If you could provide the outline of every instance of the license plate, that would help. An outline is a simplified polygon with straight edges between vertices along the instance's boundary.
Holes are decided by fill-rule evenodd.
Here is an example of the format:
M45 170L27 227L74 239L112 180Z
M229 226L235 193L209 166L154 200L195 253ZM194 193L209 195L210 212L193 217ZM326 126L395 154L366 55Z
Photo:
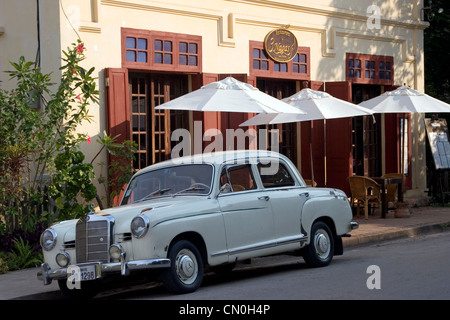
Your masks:
M94 280L97 278L96 269L96 265L83 265L85 266L80 266L80 280L83 281Z

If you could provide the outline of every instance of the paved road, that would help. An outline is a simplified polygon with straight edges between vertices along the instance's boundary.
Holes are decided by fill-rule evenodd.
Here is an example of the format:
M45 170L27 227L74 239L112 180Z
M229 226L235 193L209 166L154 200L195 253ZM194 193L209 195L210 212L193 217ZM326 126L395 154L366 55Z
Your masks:
M173 296L157 289L130 293L119 298L128 299L181 299L198 300L221 299L230 300L253 299L260 300L271 299L276 300L333 299L394 300L432 300L450 299L450 282L448 274L450 267L450 231L424 237L411 238L375 245L371 245L347 250L343 256L336 257L328 267L315 269L307 268L301 259L293 260L286 264L254 270L248 269L234 272L231 276L210 277L199 290L189 295Z
M284 258L262 258L257 269L250 265L242 265L228 276L208 275L198 291L187 295L170 295L161 286L152 284L139 284L126 288L113 289L99 295L95 299L160 300L261 300L354 299L373 300L380 299L389 300L439 299L450 300L450 290L448 274L450 267L450 231L437 234L370 245L347 249L343 256L335 257L331 265L325 268L311 269L306 266L301 258L282 256ZM43 300L59 300L64 298L59 292L56 283L44 287L37 281L34 270L11 273L17 278L17 285L6 299L10 298L24 300L34 299ZM27 272L30 278L25 278Z

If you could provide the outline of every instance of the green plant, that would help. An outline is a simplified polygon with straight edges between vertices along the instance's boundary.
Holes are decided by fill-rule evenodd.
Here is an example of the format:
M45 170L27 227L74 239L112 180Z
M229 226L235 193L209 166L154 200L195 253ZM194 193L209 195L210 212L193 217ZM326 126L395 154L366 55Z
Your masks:
M108 195L107 200L107 206L112 208L114 198L119 195L124 185L129 182L130 179L133 174L133 168L132 163L137 146L135 142L129 140L119 143L117 141L120 135L113 137L109 136L104 130L103 137L100 136L97 142L102 146L98 152L91 161L91 165L101 153L105 149L113 161L110 161L107 169L108 171L109 179L107 179L101 175L98 178L98 182L104 186ZM103 208L103 203L101 199L97 199L101 208ZM104 163L100 163L100 165L104 165Z
M89 204L85 201L80 204L77 200L78 195L87 200L91 200L95 198L97 194L97 190L91 181L94 177L94 172L92 164L84 163L85 155L80 151L66 151L56 155L55 164L56 171L52 178L52 184L49 189L52 196L59 211L58 219L63 219L78 218L84 216L89 210Z
M38 65L21 57L18 62L11 62L12 70L7 72L16 84L13 90L0 90L0 131L2 135L0 142L0 235L11 234L16 230L31 232L37 224L82 217L89 211L90 204L95 197L103 208L94 183L95 179L93 164L98 155L105 150L114 161L108 163L107 170L112 179L107 179L101 176L97 179L108 191L112 190L107 205L111 205L110 199L119 193L123 185L127 183L133 172L132 165L135 143L128 141L117 143L117 137L111 137L105 133L97 141L100 145L98 153L90 162L86 161L84 155L80 150L80 143L86 141L90 142L90 138L79 130L84 123L93 121L88 109L91 104L98 104L99 92L96 87L96 80L93 76L94 68L86 69L82 67L86 49L82 41L79 40L63 52L63 62L57 84L51 81L52 74L43 74ZM56 206L49 206L50 201Z
M0 252L0 274L4 274L8 272L8 267L6 263L6 258L4 253Z
M30 245L21 238L14 241L14 247L12 251L6 254L6 259L7 269L10 271L39 266L43 260L42 254L36 254L33 250Z
M20 228L31 231L36 223L42 220L78 217L85 208L80 207L78 201L87 202L95 198L92 166L73 160L80 156L79 144L87 139L87 134L77 133L77 128L85 121L90 122L89 105L98 102L98 93L95 80L92 76L95 68L85 69L80 65L85 58L85 46L79 39L68 51L63 51L63 64L59 83L54 91L50 89L56 86L51 80L51 74L43 74L35 63L26 61L22 56L17 63L11 63L13 70L7 72L17 84L12 91L0 90L0 131L2 135L0 142L0 219L0 234ZM56 199L59 212L49 214L41 209L45 202L47 192Z

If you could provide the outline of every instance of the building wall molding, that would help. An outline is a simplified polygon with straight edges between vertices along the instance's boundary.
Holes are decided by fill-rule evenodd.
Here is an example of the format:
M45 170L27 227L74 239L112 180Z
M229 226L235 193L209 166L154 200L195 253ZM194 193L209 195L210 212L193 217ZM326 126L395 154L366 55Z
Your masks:
M317 33L321 37L322 49L322 57L335 57L334 43L335 33L333 27L329 28L322 27L301 25L291 24L286 25L286 23L257 20L253 18L235 14L234 22L240 24L256 26L264 27L273 29L277 28L281 28L288 27L292 31L306 32Z
M336 36L357 39L373 41L384 42L399 44L401 47L401 54L403 63L413 63L416 58L408 53L408 41L405 37L396 35L376 35L371 32L363 32L351 30L336 28L335 32Z
M304 13L348 20L360 21L365 23L369 16L365 13L360 13L353 11L327 6L319 6L308 3L308 5L292 4L278 1L268 0L225 0L227 1L260 6L269 7L275 9L282 9L291 11L295 11L300 13ZM429 25L429 23L413 19L400 20L388 19L380 17L381 25L386 26L398 27L412 29L426 29Z
M102 29L100 24L95 22L88 22L82 21L79 26L78 31L83 32L92 33L101 34Z
M228 26L229 22L233 20L232 16L202 12L200 8L191 11L159 6L155 6L143 3L118 0L101 0L101 4L107 6L111 6L130 9L155 12L181 16L217 21L218 43L219 46L230 47L235 47L235 42L233 38L229 36L229 31L233 29Z
M208 12L204 9L200 8L189 10L166 6L149 4L137 1L115 0L101 0L101 5L144 11L148 11L216 21L217 25L218 45L224 47L235 47L235 32L237 24L249 25L270 28L277 28L284 27L288 24L290 30L305 32L317 33L321 40L321 52L323 57L334 58L336 54L335 47L336 37L395 43L400 45L402 60L405 64L415 62L415 57L408 52L409 42L405 36L394 35L390 31L393 27L417 30L426 28L428 23L412 20L401 21L380 18L381 28L375 32L371 30L351 29L333 26L303 25L285 20L277 22L275 17L272 21L264 20L238 13L220 13L216 14ZM361 23L366 23L369 16L348 10L330 7L308 6L269 0L225 0L249 5L268 7L310 14L325 16L338 19L348 19ZM101 33L101 26L97 23L92 23L80 25L80 31L95 33Z

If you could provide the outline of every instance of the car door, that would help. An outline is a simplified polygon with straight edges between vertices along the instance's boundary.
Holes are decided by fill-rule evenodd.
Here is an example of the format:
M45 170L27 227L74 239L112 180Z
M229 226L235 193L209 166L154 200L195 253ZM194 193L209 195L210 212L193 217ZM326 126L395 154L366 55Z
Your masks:
M250 164L238 165L225 166L222 171L220 179L221 187L221 191L218 197L218 201L223 215L225 225L228 249L231 262L236 258L244 259L256 255L255 250L262 250L274 243L274 229L272 211L265 191L258 187L255 180L253 170Z
M267 166L261 163L258 164L258 173L267 195L270 199L269 201L273 213L274 223L274 229L276 240L278 245L288 245L292 244L296 245L300 244L299 240L303 239L306 234L301 228L301 211L304 203L309 196L306 188L301 186L289 168L289 165L280 160L275 165L271 163L271 170L265 170Z

